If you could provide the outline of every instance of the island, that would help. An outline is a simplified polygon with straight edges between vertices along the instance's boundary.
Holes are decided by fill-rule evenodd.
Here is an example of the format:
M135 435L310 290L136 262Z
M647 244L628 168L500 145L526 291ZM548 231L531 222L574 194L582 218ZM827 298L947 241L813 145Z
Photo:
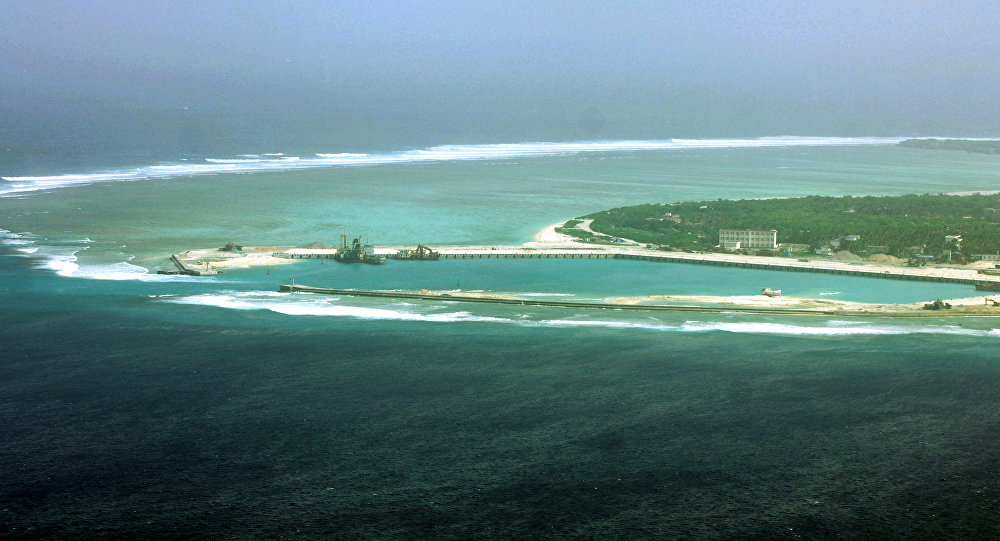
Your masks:
M748 200L721 200L635 205L597 212L569 222L558 231L589 242L620 242L625 239L670 250L765 252L761 255L811 256L842 254L842 258L853 261L865 259L880 263L920 264L932 261L966 263L1000 258L1000 196L994 194L924 195L844 197L818 196ZM775 232L775 242L748 246L727 246L719 232L739 230Z
M431 261L454 259L607 259L711 265L770 270L829 273L864 277L961 283L991 292L1000 291L1000 196L979 193L964 195L925 195L845 197L816 196L757 200L720 200L637 205L601 211L550 225L538 233L533 241L515 246L363 246L380 260ZM873 316L1000 316L1000 302L989 295L906 304L868 304L780 296L780 290L763 289L760 294L725 297L649 296L586 303L530 299L488 293L327 289L292 283L279 286L285 292L422 299L621 310L747 311L804 315ZM243 246L231 242L223 247L186 251L170 256L177 269L159 272L208 276L239 267L274 266L306 259L330 260L332 264L349 264L358 260L338 256L344 244L338 249L319 241L293 246Z

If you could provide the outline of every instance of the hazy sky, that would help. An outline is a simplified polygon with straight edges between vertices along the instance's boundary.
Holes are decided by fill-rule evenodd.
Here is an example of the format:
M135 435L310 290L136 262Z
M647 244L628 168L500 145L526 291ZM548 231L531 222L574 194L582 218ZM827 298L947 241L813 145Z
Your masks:
M974 135L992 131L1000 118L1000 5L995 2L753 2L749 1L597 2L279 2L0 1L0 106L26 114L49 107L187 107L197 110L227 109L296 116L319 110L373 117L388 126L442 115L454 117L450 123L479 122L478 132L513 125L529 138L542 122L564 126L567 136L651 136L662 126L692 130L692 126L743 126L742 131L835 131L842 121L847 130L875 133L942 129Z

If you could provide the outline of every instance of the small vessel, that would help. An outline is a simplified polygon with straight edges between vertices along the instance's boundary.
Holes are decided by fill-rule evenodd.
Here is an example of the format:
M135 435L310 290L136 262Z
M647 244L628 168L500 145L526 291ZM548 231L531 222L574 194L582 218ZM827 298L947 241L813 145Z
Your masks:
M770 297L780 297L782 293L780 289L763 288L761 290L761 294Z

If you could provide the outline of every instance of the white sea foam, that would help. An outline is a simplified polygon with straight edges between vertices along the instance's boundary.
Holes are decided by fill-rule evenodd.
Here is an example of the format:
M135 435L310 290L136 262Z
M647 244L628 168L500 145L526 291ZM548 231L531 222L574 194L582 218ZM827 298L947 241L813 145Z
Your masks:
M36 260L38 268L51 271L61 276L69 278L100 280L131 280L149 282L203 281L203 278L181 275L161 275L149 272L146 268L126 262L120 262L108 264L80 265L77 255L80 251L88 248L76 246L48 246L44 245L31 248L22 248L17 250Z
M149 274L148 270L143 267L124 262L119 262L110 264L77 266L79 267L68 275L76 278L80 278L102 280L145 280L161 278L169 278L169 276Z
M225 164L239 164L258 163L263 160L259 158L252 158L230 159L220 159L208 158L204 160L210 163Z
M17 246L23 246L30 245L35 242L29 239L19 238L5 238L0 240L0 244L6 245Z
M79 265L71 272L59 274L69 277L85 279L123 281L128 280L146 282L201 282L206 280L205 278L183 275L163 275L149 272L146 268L125 262L120 262L111 264L93 265ZM221 281L213 278L212 280L217 283Z
M846 335L880 335L929 334L986 335L996 335L992 332L947 325L924 325L920 326L863 324L855 326L846 326L841 324L813 325L799 325L764 322L700 322L688 321L678 329L687 332L722 331L734 333L758 334L839 336Z
M420 313L403 310L397 310L336 304L331 299L312 299L304 301L300 300L303 296L297 293L295 299L289 299L291 293L275 294L271 292L252 292L248 293L227 293L195 295L164 300L169 303L209 306L239 310L266 310L292 316L327 316L385 320L443 322L498 322L509 321L502 318L472 315L468 312ZM278 300L274 297L285 297Z
M243 159L210 158L204 163L162 164L136 168L83 174L70 174L47 176L0 177L4 182L0 184L0 197L8 197L29 192L102 182L128 181L226 173L252 173L295 169L469 160L502 160L522 157L545 156L586 153L685 150L692 149L867 145L888 145L903 141L904 137L808 137L786 136L751 139L696 139L554 142L540 142L470 145L443 145L421 149L375 154L345 153L317 153L316 157L303 159L278 153L264 153L260 159L245 154Z
M1000 337L1000 329L984 330L971 329L950 325L927 325L879 324L866 321L845 321L835 320L808 325L747 321L687 321L681 324L671 324L652 318L642 320L588 319L534 319L526 313L513 318L476 315L465 311L453 312L428 312L445 308L450 305L412 305L405 303L395 303L380 307L360 306L337 303L341 300L316 295L253 291L249 292L225 292L174 297L163 301L178 304L208 306L237 310L264 310L291 316L318 316L381 320L439 322L481 322L514 325L523 327L632 329L653 331L694 333L713 332L798 336L904 335L913 334L940 334Z
M76 254L80 251L87 248L57 246L40 246L33 255L37 260L39 268L52 271L61 276L70 277L79 270Z
M841 292L837 291L835 292L820 292L819 295L822 296L832 296L841 294Z
M680 330L680 327L659 323L627 321L603 320L594 320L580 319L578 320L537 320L528 322L524 321L517 322L520 324L526 326L565 327L592 327L621 328L642 329L664 331L675 331Z
M35 244L34 235L30 233L14 233L5 229L0 229L0 245L17 246L29 246Z

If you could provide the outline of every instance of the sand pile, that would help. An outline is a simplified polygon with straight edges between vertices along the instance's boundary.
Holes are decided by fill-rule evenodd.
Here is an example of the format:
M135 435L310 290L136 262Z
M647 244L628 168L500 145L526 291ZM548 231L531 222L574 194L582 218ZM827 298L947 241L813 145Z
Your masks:
M837 261L848 262L858 262L862 261L862 258L854 254L847 251L839 251L832 255L832 259Z
M869 262L884 264L890 264L894 265L905 264L907 260L893 256L885 254L874 254L867 258Z

